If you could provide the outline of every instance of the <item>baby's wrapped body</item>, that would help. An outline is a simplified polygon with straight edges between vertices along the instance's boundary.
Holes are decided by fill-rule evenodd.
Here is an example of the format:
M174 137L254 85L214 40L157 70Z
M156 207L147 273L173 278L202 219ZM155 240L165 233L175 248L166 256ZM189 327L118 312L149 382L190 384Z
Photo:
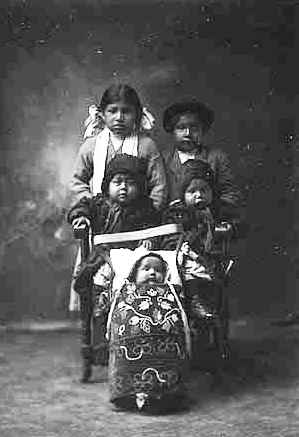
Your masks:
M184 376L189 348L187 319L181 301L182 296L179 290L169 283L147 283L139 285L127 280L120 291L115 295L108 321L108 333L110 337L109 378L111 402L123 408L128 408L136 405L140 408L148 406L157 408L182 406L182 400L186 395L184 383Z

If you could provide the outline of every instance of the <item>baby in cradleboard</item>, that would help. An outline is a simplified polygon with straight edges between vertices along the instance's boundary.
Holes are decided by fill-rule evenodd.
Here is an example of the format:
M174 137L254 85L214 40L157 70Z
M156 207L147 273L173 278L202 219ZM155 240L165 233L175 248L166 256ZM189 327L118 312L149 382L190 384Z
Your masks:
M137 260L126 280L115 294L108 318L107 333L110 344L109 371L110 400L117 408L126 409L136 408L148 411L161 412L183 408L188 397L185 385L185 380L190 347L189 331L187 319L183 306L181 287L172 285L167 281L168 273L168 264L158 253L148 252Z

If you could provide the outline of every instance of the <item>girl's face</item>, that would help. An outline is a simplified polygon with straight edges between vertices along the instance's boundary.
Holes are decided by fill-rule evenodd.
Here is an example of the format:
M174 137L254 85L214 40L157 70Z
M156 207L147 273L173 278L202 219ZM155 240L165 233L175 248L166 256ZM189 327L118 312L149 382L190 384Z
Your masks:
M190 184L187 188L184 195L184 201L187 206L206 206L212 203L213 197L213 192L209 184L205 181L201 179L193 179Z
M165 274L165 272L162 261L156 257L152 256L148 256L142 260L136 274L136 284L138 285L152 283L163 283Z
M202 144L204 136L204 131L202 123L199 120L196 114L182 114L174 126L174 141L176 146L180 151L185 152L191 152L198 148Z
M134 200L138 198L139 194L139 190L137 185L133 178L127 174L123 174L119 173L114 176L111 180L109 184L109 197L112 203L117 203L122 205L126 205L130 203Z
M132 133L135 126L136 116L136 111L133 105L126 103L122 101L117 101L106 106L102 113L102 117L106 126L107 126L112 133L119 137L124 138Z

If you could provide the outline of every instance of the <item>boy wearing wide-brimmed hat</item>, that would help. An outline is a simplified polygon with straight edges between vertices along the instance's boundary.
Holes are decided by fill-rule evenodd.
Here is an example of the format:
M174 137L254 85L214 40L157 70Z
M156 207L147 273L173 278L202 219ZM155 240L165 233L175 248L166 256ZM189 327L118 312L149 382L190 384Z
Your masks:
M174 150L165 152L164 157L167 173L169 189L169 200L171 201L179 198L181 184L182 170L182 166L188 159L199 159L207 162L210 166L214 175L215 194L221 202L236 206L240 204L240 196L235 184L231 173L229 160L226 154L222 150L206 146L205 142L206 136L213 124L214 120L214 112L204 104L193 100L186 100L181 102L172 104L164 113L163 122L164 129L173 136L174 144Z

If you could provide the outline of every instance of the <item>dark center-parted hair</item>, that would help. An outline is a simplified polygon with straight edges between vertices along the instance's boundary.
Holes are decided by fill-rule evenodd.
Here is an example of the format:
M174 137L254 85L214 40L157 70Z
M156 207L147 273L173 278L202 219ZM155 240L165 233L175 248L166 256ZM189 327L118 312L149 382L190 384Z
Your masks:
M128 279L130 282L134 282L136 281L136 277L139 267L140 267L143 260L149 257L154 257L161 261L163 269L164 280L165 280L167 272L168 272L168 265L161 255L157 254L158 253L149 252L137 260L137 261L134 265L130 273L129 274Z
M133 106L136 112L136 127L139 129L141 125L142 116L143 112L143 108L141 102L137 93L133 88L128 85L124 84L115 84L106 89L102 96L100 104L100 110L104 111L106 107L110 104L120 101Z

